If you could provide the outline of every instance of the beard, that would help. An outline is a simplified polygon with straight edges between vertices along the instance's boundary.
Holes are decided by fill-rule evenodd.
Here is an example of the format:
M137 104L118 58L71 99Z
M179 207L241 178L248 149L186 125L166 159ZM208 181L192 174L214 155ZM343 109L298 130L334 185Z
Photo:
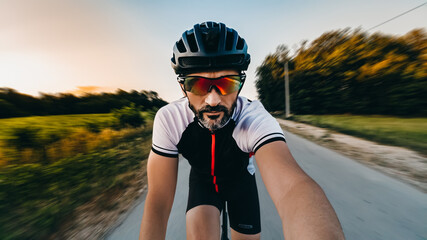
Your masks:
M236 102L234 102L230 109L222 105L218 105L213 107L209 105L207 105L197 110L195 108L191 103L189 104L190 108L194 113L198 119L201 124L205 127L213 131L214 131L221 128L226 125L226 124L231 117L234 109L236 106ZM205 118L203 114L205 113L209 113L210 112L223 112L223 117L221 118L218 116L214 116L206 118Z

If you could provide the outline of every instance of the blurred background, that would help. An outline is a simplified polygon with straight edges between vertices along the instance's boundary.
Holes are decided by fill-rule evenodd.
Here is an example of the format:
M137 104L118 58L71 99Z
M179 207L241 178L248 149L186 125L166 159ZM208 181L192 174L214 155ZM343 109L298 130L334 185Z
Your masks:
M416 0L340 1L336 0L318 1L251 0L225 1L171 1L167 0L149 1L110 1L0 0L0 239L39 239L72 238L72 228L80 229L76 221L85 212L115 212L109 221L97 226L100 230L89 238L101 238L115 222L119 212L124 212L145 186L145 164L151 145L152 121L157 109L183 96L170 63L173 46L183 32L204 21L224 22L227 26L236 29L247 42L252 60L247 72L248 78L240 95L261 101L276 117L321 127L359 137L379 143L407 149L418 155L411 166L381 161L382 165L406 174L425 200L427 177L427 2ZM289 77L290 107L285 105L285 77ZM421 230L419 239L427 239L426 232ZM425 213L427 207L425 203L420 206ZM287 107L292 116L284 115Z

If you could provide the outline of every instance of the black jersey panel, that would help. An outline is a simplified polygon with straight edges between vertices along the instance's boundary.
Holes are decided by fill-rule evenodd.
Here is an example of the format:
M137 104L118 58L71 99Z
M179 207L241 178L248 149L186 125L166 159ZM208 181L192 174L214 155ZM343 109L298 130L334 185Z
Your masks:
M249 153L243 152L238 146L235 140L232 136L235 127L235 123L232 119L227 125L220 129L215 132L217 141L216 144L216 151L215 149L216 159L215 174L218 176L219 180L223 180L220 178L225 178L226 180L241 176L243 173L247 173L247 168L249 161Z
M218 183L224 183L246 172L249 161L249 154L242 151L238 146L232 135L235 125L234 121L230 120L224 127L213 132L203 127L201 127L197 120L191 123L183 133L180 141L178 144L178 151L186 158L197 173L207 177L211 176L212 158L212 134L215 134L215 161L214 174L217 178Z
M190 165L194 168L201 174L209 176L210 175L211 163L210 161L211 157L211 132L207 129L200 126L196 120L189 124L183 133L181 138L177 146L180 153L188 160Z

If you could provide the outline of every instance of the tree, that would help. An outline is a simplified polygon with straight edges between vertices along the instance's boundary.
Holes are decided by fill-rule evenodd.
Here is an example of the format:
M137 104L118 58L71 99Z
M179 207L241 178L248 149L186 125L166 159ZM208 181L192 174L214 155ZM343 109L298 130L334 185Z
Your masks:
M309 44L305 41L296 52L295 56L290 59L290 92L293 112L299 114L326 114L341 113L407 115L419 115L426 116L427 94L427 33L422 29L416 29L403 36L391 36L379 33L369 34L359 29L353 30L346 29L326 32ZM269 111L284 110L283 63L282 59L287 58L285 47L281 46L275 53L267 56L262 64L257 70L257 76L256 85L259 98Z
M108 113L115 109L119 109L123 107L128 106L133 103L142 110L146 111L160 108L168 103L160 98L157 92L144 90L140 92L133 90L129 92L119 89L114 93L86 94L83 96L77 96L67 93L60 93L55 95L40 93L41 96L38 98L20 93L13 89L7 88L0 88L0 118L36 115L80 114L93 113Z

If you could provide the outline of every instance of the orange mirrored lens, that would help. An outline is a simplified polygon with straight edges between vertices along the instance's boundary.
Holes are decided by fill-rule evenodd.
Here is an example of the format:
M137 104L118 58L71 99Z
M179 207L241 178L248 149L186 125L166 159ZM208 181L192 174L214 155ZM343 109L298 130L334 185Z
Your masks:
M184 86L186 91L189 91L197 95L204 95L208 93L214 85L218 89L221 95L227 95L234 92L239 90L241 86L241 76L225 76L220 78L212 79L202 77L194 76L189 76L185 78Z

